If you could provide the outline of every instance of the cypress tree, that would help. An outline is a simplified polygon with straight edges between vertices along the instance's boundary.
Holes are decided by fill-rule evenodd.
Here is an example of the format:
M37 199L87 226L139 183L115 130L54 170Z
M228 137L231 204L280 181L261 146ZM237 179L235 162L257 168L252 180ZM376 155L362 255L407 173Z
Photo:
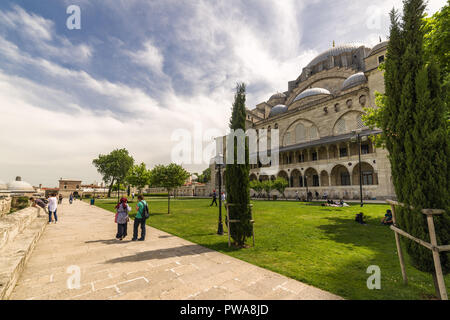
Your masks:
M231 220L239 220L240 222L231 224L231 236L237 246L242 247L245 245L245 239L252 235L252 226L250 222L251 214L249 205L250 203L249 170L250 172L249 161L249 154L248 141L245 142L245 164L237 164L237 143L233 143L234 147L234 159L233 164L226 164L226 182L227 202L234 205L229 207L229 215ZM245 107L246 97L246 88L245 84L241 83L236 86L235 100L233 104L232 115L230 123L230 129L237 130L242 129L245 133L245 127L246 111ZM227 148L233 147L227 144Z
M399 201L416 208L412 210L406 207L397 209L399 226L412 235L429 242L429 235L426 218L419 210L423 208L437 208L446 210L445 214L434 218L438 242L442 246L450 243L450 194L449 190L450 182L450 145L444 116L445 106L440 81L439 70L435 62L425 66L423 44L424 36L423 19L425 7L423 0L405 0L404 5L404 12L402 24L398 23L398 17L395 11L391 12L391 30L386 61L385 86L386 92L386 103L382 118L382 126L386 140L386 146L389 152L394 186ZM414 266L420 270L435 274L434 265L431 251L408 239L404 239L407 251ZM441 253L441 259L444 274L450 272L450 261L448 253Z

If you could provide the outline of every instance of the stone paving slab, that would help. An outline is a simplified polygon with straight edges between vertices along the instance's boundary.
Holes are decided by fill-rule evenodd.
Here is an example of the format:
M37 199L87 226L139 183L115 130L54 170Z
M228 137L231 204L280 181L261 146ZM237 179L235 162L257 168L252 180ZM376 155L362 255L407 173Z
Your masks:
M58 213L59 222L48 226L34 250L10 298L16 300L78 299L83 300L128 299L176 300L180 299L205 300L256 300L261 299L328 300L343 299L340 297L281 275L198 245L156 229L147 226L147 238L145 242L131 242L132 224L128 225L128 238L122 241L114 239L117 228L112 213L80 201L76 201L71 205L64 203ZM68 281L73 274L68 272L69 266L77 266L80 271L80 286L77 290L68 288Z

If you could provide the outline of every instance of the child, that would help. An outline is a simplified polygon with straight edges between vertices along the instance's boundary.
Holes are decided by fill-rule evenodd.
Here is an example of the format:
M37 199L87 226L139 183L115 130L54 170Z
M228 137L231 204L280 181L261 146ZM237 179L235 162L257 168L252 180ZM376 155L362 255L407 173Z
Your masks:
M127 236L127 224L129 220L129 218L128 214L131 210L130 206L127 204L127 200L126 198L122 198L115 208L116 208L116 222L118 226L118 229L116 237L117 239L122 240Z

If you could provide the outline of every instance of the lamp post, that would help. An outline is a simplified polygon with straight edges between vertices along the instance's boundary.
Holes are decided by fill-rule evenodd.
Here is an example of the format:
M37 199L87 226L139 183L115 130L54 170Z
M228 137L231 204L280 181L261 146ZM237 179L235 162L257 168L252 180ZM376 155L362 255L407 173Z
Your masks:
M217 234L219 235L223 235L224 233L222 219L222 195L221 197L222 191L222 179L221 170L223 166L223 156L224 155L220 154L216 156L216 168L218 169L219 177L219 214L218 229Z
M360 206L363 207L364 203L363 204L363 199L362 180L362 174L361 155L361 131L352 131L356 136L356 141L358 144L358 148L359 166L359 177L360 195Z

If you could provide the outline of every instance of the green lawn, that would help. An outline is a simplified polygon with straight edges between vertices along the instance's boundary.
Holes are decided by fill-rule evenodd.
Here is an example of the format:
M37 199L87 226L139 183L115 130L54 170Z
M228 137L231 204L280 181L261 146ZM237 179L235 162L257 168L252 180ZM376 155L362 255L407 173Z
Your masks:
M433 299L434 293L431 275L418 271L411 267L407 258L409 286L403 286L393 233L388 227L380 225L380 220L388 207L384 205L367 205L362 209L357 205L346 208L331 208L295 202L275 201L253 201L254 209L256 247L239 250L227 247L227 236L216 236L218 216L218 208L209 206L211 200L203 199L171 200L172 215L167 215L167 198L149 199L151 216L148 222L151 226L196 243L281 274L339 295L347 299ZM365 272L370 265L378 265L381 269L381 290L369 290L365 284L370 275ZM97 200L95 205L114 212L115 201L111 200ZM354 220L354 215L361 210L369 217L365 226L357 224ZM447 290L450 291L450 276L446 276ZM134 213L136 204L131 204Z

